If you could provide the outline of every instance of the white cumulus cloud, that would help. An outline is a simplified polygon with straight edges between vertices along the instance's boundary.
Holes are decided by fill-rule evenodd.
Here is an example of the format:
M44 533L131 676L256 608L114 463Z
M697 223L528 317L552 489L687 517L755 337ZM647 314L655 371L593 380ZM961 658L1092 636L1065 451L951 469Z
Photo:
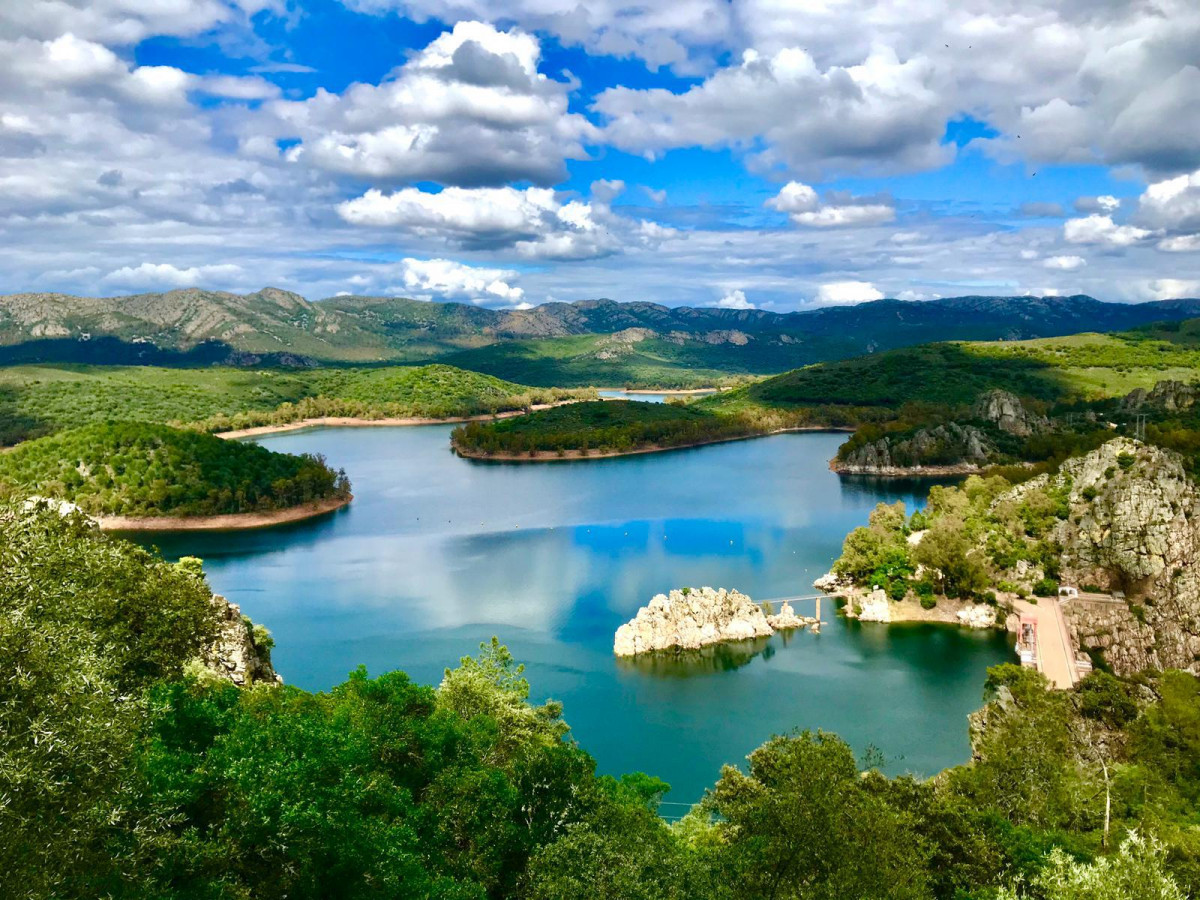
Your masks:
M737 289L727 291L718 301L716 305L720 308L729 309L743 310L756 309L755 304L748 301L743 290Z
M431 294L447 299L466 299L477 302L500 301L506 304L519 304L524 296L524 290L511 283L518 278L518 273L512 270L468 266L451 260L406 258L401 261L402 280L405 292L418 292Z
M1086 217L1067 220L1063 226L1063 236L1068 243L1100 245L1117 248L1126 247L1139 243L1152 235L1152 231L1134 226L1116 224L1111 216L1105 215L1093 214Z
M210 286L224 284L239 280L244 273L240 266L229 264L221 264L180 268L168 263L153 263L145 262L135 267L125 266L110 272L101 279L103 283L127 289L167 289L198 286Z
M1042 266L1048 269L1069 271L1077 269L1086 265L1086 259L1077 255L1061 255L1048 258L1043 261Z
M816 305L848 305L883 299L884 294L875 287L871 282L861 281L840 281L820 285L815 299Z
M585 117L567 110L573 82L552 80L538 71L541 51L537 38L518 30L502 31L484 22L462 21L438 37L380 84L353 84L339 95L319 89L314 97L301 101L278 101L267 106L279 137L299 137L300 143L289 151L289 159L332 172L377 180L406 181L430 180L457 186L483 186L525 180L541 185L555 184L566 175L565 160L586 157L585 144L595 139L596 129Z
M846 193L836 192L830 193L823 202L811 186L793 180L785 185L775 197L765 202L767 207L789 214L791 221L798 225L813 227L870 226L894 221L895 208L887 198L869 197L854 197Z

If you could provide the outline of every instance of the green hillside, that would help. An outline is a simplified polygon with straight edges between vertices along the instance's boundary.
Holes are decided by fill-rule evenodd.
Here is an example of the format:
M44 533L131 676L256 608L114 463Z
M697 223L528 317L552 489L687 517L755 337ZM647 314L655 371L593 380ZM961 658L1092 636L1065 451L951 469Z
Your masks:
M510 410L572 396L569 392L531 388L443 365L363 369L251 370L222 367L195 369L131 366L42 365L0 368L0 446L88 423L118 420L169 423L201 423L209 430L292 421L312 415L349 415L367 417L456 417Z
M1055 405L1102 401L1169 379L1192 381L1200 370L1200 319L1168 326L1110 335L1093 333L1017 342L966 342L933 344L809 366L703 401L708 407L733 409L749 403L781 408L827 404L896 408L908 402L952 406L968 404L986 390L997 388Z
M113 516L200 516L277 510L349 493L349 485L343 473L332 471L321 458L277 453L254 444L223 440L213 436L150 423L91 424L25 443L0 456L0 488L18 496L36 495L71 501L89 514Z

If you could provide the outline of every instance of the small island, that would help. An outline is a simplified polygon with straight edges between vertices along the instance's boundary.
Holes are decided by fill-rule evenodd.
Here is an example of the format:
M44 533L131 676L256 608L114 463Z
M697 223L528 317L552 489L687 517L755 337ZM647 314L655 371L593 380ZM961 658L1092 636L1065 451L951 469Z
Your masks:
M144 423L96 423L23 443L0 457L0 494L70 502L106 530L203 530L265 527L327 514L348 504L352 498L346 474L331 468L321 456L280 454L255 444L227 441L200 432Z
M828 425L810 425L801 417L758 411L717 412L700 403L659 403L623 400L579 402L500 421L473 422L455 429L451 438L452 448L464 458L517 461L545 461L610 457L669 450L750 438L787 431L829 430Z
M617 629L614 641L614 654L620 658L667 650L693 650L714 644L768 637L779 631L810 627L819 632L819 621L814 618L797 616L790 605L784 601L778 614L772 614L767 604L759 605L746 595L736 590L687 587L655 596L648 605L640 608L635 618Z

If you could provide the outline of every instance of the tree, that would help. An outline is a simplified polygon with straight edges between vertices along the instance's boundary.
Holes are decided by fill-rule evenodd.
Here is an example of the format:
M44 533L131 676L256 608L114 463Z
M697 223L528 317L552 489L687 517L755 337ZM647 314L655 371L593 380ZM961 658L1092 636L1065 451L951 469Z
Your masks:
M1000 890L996 900L1014 900L1026 896L1035 896L1041 900L1186 900L1185 895L1165 869L1163 846L1132 831L1126 838L1115 856L1102 857L1091 863L1079 862L1057 847L1048 854L1045 867L1031 882L1035 893L1027 894L1016 889Z
M804 732L794 737L775 737L749 755L749 774L727 766L703 806L718 818L716 827L725 844L721 866L722 876L746 898L833 898L863 897L918 898L926 895L928 849L910 817L865 788L849 746L833 735Z

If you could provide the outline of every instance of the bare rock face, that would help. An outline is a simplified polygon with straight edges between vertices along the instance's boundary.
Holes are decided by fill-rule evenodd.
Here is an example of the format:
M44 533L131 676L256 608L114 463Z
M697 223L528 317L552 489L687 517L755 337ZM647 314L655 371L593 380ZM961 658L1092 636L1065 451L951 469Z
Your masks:
M1048 420L1029 412L1017 396L1007 391L996 389L982 394L976 401L971 410L973 418L993 423L1002 431L1019 436L1027 436L1043 430L1048 427Z
M982 629L995 627L997 623L997 611L996 607L983 604L974 604L959 610L956 614L958 621L965 627Z
M718 643L770 636L779 628L801 627L816 621L797 616L786 603L778 615L770 617L779 624L773 626L763 609L746 595L734 590L704 588L673 590L669 595L657 594L647 606L641 608L632 620L618 628L614 641L614 653L618 656L630 656L668 649L691 650Z
M1016 498L1036 485L1068 490L1069 515L1057 527L1053 537L1061 548L1060 565L1063 583L1094 586L1125 595L1101 600L1077 599L1064 603L1063 609L1078 649L1100 651L1116 673L1127 674L1147 669L1178 668L1200 672L1200 490L1185 472L1178 454L1120 437L1083 456L1067 461L1053 479L1042 476L1012 490L1005 497Z
M218 608L219 630L217 639L203 654L204 666L211 672L240 686L248 686L261 683L282 684L283 680L273 669L270 657L271 638L265 628L255 625L241 613L240 607L219 595L213 595L213 604Z
M1156 383L1149 392L1140 387L1126 395L1121 404L1122 411L1131 412L1141 410L1145 408L1156 409L1172 412L1190 409L1196 404L1200 390L1194 385L1186 384L1177 380L1164 380Z
M886 437L853 449L835 462L835 470L847 474L899 474L942 466L977 467L987 464L996 452L995 447L984 432L974 426L949 423L920 429L906 437Z
M861 621L889 623L892 619L891 614L891 608L888 596L882 589L876 588L857 601L854 610L857 618Z

